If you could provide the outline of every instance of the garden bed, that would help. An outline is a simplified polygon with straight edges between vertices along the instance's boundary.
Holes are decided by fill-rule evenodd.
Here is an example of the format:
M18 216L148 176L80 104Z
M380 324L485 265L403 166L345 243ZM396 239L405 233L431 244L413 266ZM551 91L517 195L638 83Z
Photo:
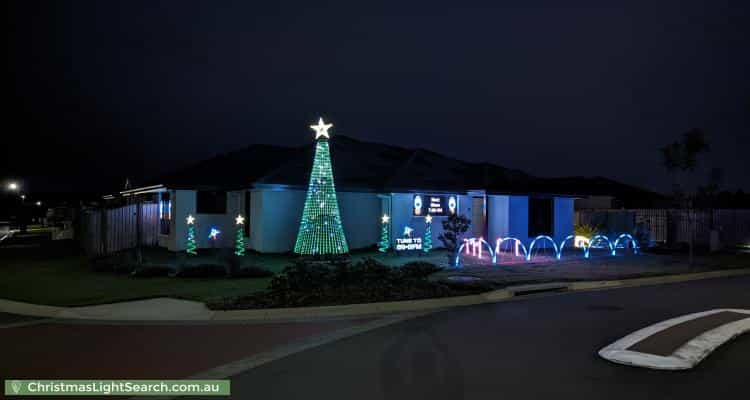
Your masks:
M355 263L323 264L300 261L287 268L272 280L266 291L240 296L228 296L211 299L206 303L209 308L217 310L319 306L352 304L447 297L476 294L492 290L493 286L482 281L464 282L450 282L430 280L429 276L442 269L433 264L425 262L410 262L398 268L390 267L374 259L369 258Z

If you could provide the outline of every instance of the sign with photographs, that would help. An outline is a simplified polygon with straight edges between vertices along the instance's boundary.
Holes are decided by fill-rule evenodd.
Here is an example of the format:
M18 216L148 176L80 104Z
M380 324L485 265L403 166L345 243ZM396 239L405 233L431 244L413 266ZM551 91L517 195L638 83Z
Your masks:
M413 216L424 216L428 215L437 216L448 216L456 213L458 200L456 195L442 195L420 194L413 195Z

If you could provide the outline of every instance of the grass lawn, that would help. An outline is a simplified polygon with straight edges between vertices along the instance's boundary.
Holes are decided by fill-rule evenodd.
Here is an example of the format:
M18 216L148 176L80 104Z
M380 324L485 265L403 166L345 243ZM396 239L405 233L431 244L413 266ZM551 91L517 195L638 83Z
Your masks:
M86 257L75 254L70 245L59 242L42 241L41 246L0 246L0 298L39 304L62 306L74 306L98 304L157 297L170 297L201 301L216 297L246 295L265 289L272 278L174 278L168 277L136 278L126 274L93 271ZM438 251L424 256L417 254L403 255L383 254L373 250L352 253L353 262L372 256L386 265L396 266L415 260L446 264L446 253ZM277 273L294 260L294 255L263 254L249 253L242 259L242 266L258 266ZM145 249L144 262L155 264L170 264L185 256L183 253L176 254L163 249ZM189 258L190 264L195 264L215 262L216 256L209 251L200 251L199 256Z

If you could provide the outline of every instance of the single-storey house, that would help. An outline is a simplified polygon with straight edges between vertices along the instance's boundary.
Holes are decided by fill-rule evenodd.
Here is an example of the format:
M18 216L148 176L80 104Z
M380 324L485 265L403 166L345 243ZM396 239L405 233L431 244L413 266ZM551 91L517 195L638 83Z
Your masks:
M381 215L390 215L390 237L394 244L408 226L415 235L422 236L426 225L423 218L429 213L433 218L432 228L433 246L440 247L441 221L453 212L469 217L472 223L466 237L482 237L492 243L499 237L514 236L525 242L539 235L549 235L559 242L573 231L574 195L555 188L547 180L534 177L522 172L487 163L465 162L422 149L411 149L362 141L340 135L332 135L329 142L336 190L344 230L350 249L366 248L377 245L381 235ZM232 246L236 231L235 218L240 214L245 217L246 248L265 253L292 252L298 231L313 160L314 142L308 145L297 147L284 147L259 144L206 160L163 177L147 186L126 190L119 194L126 196L144 196L159 203L161 226L159 245L174 251L185 250L188 214L195 217L197 247ZM220 232L215 241L208 238L212 229Z

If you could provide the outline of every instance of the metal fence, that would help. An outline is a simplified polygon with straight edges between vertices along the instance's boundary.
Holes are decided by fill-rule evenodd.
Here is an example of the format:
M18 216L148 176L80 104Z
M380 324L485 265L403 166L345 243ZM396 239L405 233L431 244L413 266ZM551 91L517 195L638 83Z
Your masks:
M122 250L136 247L138 238L138 204L133 204L111 209L92 209L83 211L80 221L80 240L81 246L87 255L92 256L104 255ZM141 222L140 226L141 242L143 246L154 246L158 244L159 222L158 204L148 203L142 203L140 212Z
M642 224L648 233L651 241L659 243L688 243L690 236L690 222L694 220L695 243L699 245L708 245L710 240L710 231L718 231L719 241L724 245L745 244L750 242L750 210L739 209L694 210L670 209L630 209L626 210L581 210L575 212L575 223L594 226L605 232L635 232L639 224Z

